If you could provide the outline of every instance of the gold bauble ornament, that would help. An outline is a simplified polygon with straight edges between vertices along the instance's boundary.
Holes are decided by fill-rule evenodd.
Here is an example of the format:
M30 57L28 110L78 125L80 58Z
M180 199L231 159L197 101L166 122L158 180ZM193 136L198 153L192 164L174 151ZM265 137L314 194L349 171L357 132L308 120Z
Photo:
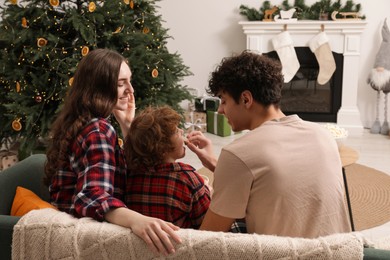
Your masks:
M68 82L69 86L72 86L74 78L72 77L71 77Z
M153 78L157 78L159 73L157 69L153 69L152 72L153 73L151 73Z
M88 6L89 13L90 12L94 12L96 9L96 4L94 2L90 2Z
M20 83L18 82L16 82L16 92L19 93L21 89Z
M135 1L131 0L129 4L130 8L133 9L134 9L134 2Z
M146 34L150 32L150 29L148 27L144 27L143 29L143 33Z
M15 131L20 131L22 128L22 124L20 122L20 118L15 119L12 123L12 129Z
M125 4L129 4L129 0L125 0L123 1Z
M23 28L28 28L28 23L26 18L24 17L22 17L21 23Z
M55 7L59 6L59 0L49 0L49 2L51 6Z
M89 52L89 47L87 46L83 46L81 52L82 56L86 56Z
M37 45L38 47L42 47L46 46L48 41L44 38L38 38L37 41Z

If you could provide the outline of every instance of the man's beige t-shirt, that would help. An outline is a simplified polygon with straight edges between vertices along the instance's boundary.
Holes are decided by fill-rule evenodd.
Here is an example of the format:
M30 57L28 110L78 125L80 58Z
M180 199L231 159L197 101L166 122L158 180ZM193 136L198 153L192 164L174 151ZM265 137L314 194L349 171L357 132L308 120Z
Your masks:
M248 233L252 233L309 238L350 231L350 226L344 200L344 189L342 175L342 167L336 143L326 129L318 124L301 120L296 114L277 121L269 121L241 137L222 149L216 168L214 176L214 192L210 207L213 212L221 216L238 219L242 218L246 219Z

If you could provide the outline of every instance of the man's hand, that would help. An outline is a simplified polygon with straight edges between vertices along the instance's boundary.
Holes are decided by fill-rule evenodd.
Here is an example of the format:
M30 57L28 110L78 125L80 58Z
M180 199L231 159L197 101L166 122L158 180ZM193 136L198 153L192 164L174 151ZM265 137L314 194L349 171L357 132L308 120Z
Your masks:
M213 146L211 140L210 140L204 136L202 132L198 131L193 131L187 135L187 139L185 143L190 150L196 154L204 166L213 172L214 172L217 161L217 159L213 151Z

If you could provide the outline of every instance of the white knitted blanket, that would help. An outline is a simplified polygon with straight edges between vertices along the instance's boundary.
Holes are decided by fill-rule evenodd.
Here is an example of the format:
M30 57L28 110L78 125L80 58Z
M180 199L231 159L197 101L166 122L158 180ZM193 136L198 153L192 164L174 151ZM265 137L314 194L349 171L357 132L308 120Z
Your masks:
M128 229L113 224L97 222L90 218L77 219L68 214L51 209L33 210L21 218L14 228L12 250L12 259L91 259L95 260L102 259L156 259L144 242ZM166 258L171 259L216 259L220 260L229 259L352 259L363 259L363 247L364 241L363 236L359 233L336 234L315 239L309 239L247 234L236 234L219 232L199 231L191 229L180 229L179 233L183 241L181 245L176 245L176 253Z

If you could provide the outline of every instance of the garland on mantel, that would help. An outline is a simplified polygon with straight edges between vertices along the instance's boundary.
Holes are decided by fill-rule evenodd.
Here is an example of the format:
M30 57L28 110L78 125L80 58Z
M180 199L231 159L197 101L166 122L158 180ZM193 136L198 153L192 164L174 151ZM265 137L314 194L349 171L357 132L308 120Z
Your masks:
M361 4L356 4L351 0L346 1L345 5L341 5L341 0L338 0L334 2L331 0L321 0L317 2L310 6L305 5L305 0L295 0L294 5L290 5L288 0L284 0L280 6L277 6L278 10L273 14L278 15L280 10L288 10L292 8L297 9L293 17L299 20L330 20L333 11L344 12L354 12L358 13L361 9ZM275 6L270 3L270 1L264 1L262 6L259 10L243 5L240 6L240 14L247 17L248 21L256 21L263 20L265 11L271 9ZM361 19L365 19L365 16L360 16Z

